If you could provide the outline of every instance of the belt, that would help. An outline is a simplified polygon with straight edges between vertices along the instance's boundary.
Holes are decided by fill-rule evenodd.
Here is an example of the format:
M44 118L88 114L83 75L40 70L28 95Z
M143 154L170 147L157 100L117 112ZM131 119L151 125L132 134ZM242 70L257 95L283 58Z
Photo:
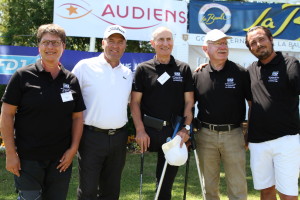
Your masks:
M229 131L240 127L240 125L232 124L224 124L220 125L214 124L210 124L205 122L201 122L201 125L202 127L210 129L212 131Z
M92 131L96 132L100 132L105 133L108 135L113 135L117 132L124 128L124 126L120 128L114 129L103 129L92 126L86 125L84 125L85 128Z

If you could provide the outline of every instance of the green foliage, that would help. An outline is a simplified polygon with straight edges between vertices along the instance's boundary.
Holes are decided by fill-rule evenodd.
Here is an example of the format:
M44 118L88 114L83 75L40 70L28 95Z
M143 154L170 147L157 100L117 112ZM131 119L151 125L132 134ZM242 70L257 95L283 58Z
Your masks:
M127 40L127 45L126 52L139 53L154 53L154 49L151 46L149 42L143 41L137 41L129 40L128 42Z
M33 0L2 0L2 6L1 10L2 14L2 25L1 29L3 38L2 39L4 44L13 45L32 46L36 46L36 41L35 36L37 28L42 24L48 23L52 23L53 13L53 0L41 0L37 1Z

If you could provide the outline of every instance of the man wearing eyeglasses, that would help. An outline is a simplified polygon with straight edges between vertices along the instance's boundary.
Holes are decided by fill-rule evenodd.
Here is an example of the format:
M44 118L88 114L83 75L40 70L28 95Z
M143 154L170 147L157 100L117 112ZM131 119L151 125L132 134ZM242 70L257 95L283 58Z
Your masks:
M109 27L105 30L102 42L103 53L96 57L85 59L76 64L72 72L77 76L81 87L83 96L87 109L84 113L84 129L82 138L78 152L79 174L78 200L95 200L100 199L111 200L115 200L119 199L121 174L125 164L126 154L127 132L126 128L127 118L127 107L132 84L132 71L119 62L126 48L126 31L122 26L114 25Z
M195 99L198 103L197 125L198 129L197 133L195 137L197 144L197 151L199 158L201 172L204 178L205 196L207 200L219 200L220 163L222 162L224 167L227 186L228 196L229 200L247 200L247 194L245 146L244 136L242 131L241 124L245 119L246 110L245 99L250 105L251 96L249 75L244 68L228 59L229 50L227 40L231 38L219 30L215 29L206 34L204 43L202 48L209 60L209 64L197 72L193 75L195 90Z

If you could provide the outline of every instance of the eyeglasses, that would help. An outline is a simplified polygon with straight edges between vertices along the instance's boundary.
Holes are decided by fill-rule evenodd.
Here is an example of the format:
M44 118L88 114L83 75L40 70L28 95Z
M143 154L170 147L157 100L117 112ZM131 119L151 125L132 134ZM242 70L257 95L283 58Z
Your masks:
M215 46L220 47L223 45L228 46L228 42L219 42L215 41L217 42L208 42L208 44L211 44Z
M46 47L47 46L51 45L50 44L51 42L52 46L57 47L62 45L60 44L64 43L60 40L44 40L40 42L42 43L41 44Z

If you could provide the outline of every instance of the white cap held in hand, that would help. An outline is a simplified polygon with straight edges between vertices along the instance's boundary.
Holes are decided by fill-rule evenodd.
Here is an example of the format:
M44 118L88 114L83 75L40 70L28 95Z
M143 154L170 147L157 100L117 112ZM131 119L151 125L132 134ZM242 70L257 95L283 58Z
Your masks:
M180 166L185 164L187 160L188 156L188 152L185 144L184 142L181 148L180 145L182 138L178 135L176 135L172 140L162 145L162 149L165 155L165 158L168 163L169 164L173 166Z

